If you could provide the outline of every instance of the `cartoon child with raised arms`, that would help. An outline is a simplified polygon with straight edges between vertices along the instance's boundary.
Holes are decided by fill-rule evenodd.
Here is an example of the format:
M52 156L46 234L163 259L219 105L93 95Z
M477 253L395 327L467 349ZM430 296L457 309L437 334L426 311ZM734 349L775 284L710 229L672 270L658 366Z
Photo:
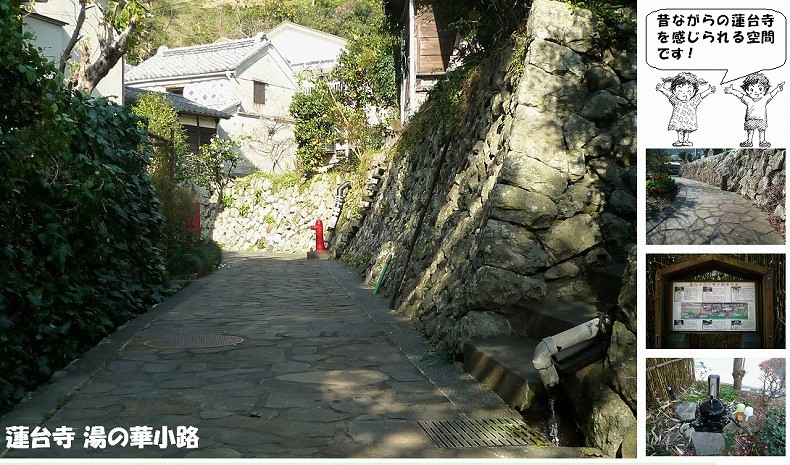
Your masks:
M740 99L746 106L746 111L744 123L744 129L747 133L747 140L740 143L740 147L751 147L753 144L754 131L757 130L759 134L759 147L770 147L771 145L765 138L765 133L767 126L767 104L775 97L777 93L783 90L784 82L776 86L773 90L769 92L771 86L767 77L761 73L756 73L746 77L741 85L744 92L734 88L732 84L724 89L724 93L734 95Z
M674 108L667 129L677 131L678 140L671 145L677 147L693 146L692 142L688 139L690 133L698 129L697 114L697 108L703 99L716 91L715 87L702 80L698 79L696 75L688 72L682 72L671 78L665 78L656 86L656 90L665 95ZM700 88L707 85L701 92Z

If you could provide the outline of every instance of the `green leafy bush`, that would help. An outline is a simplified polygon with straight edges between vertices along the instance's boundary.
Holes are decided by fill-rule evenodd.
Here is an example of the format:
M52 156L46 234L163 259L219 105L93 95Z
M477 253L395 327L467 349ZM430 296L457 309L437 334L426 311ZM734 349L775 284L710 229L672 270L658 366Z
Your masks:
M202 276L207 274L220 265L222 258L222 250L216 242L209 240L210 241L187 244L180 244L175 246L168 251L166 265L168 273L172 276L184 276L193 275Z
M141 94L134 102L131 107L132 112L143 119L141 126L148 132L156 137L152 142L153 157L151 161L150 172L157 172L168 173L172 162L173 176L177 178L183 178L183 166L188 147L186 131L180 123L177 110L168 103L163 94L154 92L147 92ZM172 156L175 158L171 161L171 144L173 145Z
M662 173L651 176L646 182L647 195L660 196L674 193L677 188L675 180L666 173Z
M649 176L652 175L664 173L671 160L671 155L666 150L660 149L646 149L645 168Z
M298 146L296 155L301 171L308 173L314 173L321 165L323 161L325 144L334 142L336 138L335 129L335 115L333 111L333 101L330 96L330 89L325 80L318 80L311 93L307 94L297 93L293 98L289 109L296 121L294 127L294 136Z
M137 117L107 100L93 98L62 88L62 76L31 47L22 33L19 12L5 0L0 0L0 135L0 289L0 412L6 410L23 396L125 321L162 299L165 271L161 246L162 218L147 170L150 154Z
M192 231L189 226L194 214L194 197L191 191L174 183L166 176L161 173L154 173L153 181L157 195L160 200L159 210L163 217L163 234L162 238L164 245L168 248L184 243L192 243L199 239L199 231Z
M313 86L311 94L296 94L289 109L295 120L294 134L298 146L296 155L302 172L311 175L324 163L325 145L338 141L349 144L352 154L352 163L356 162L369 147L380 146L386 133L386 125L369 123L365 110L374 107L382 119L396 106L396 75L394 58L396 43L394 37L383 29L383 24L372 25L367 34L355 36L342 53L329 78L319 77L311 79ZM330 86L329 82L340 84Z
M210 143L200 146L198 153L191 153L187 155L185 166L185 178L209 191L209 193L221 192L229 181L231 172L241 159L238 149L238 141L223 139L215 136L211 139Z
M395 63L394 59L396 43L394 37L379 30L374 30L367 34L356 37L349 42L346 48L341 54L336 65L331 74L330 80L334 80L342 83L342 89L338 98L345 106L362 109L369 105L380 108L394 108L396 104L396 95L397 89Z
M784 456L786 449L786 416L784 407L776 407L768 411L763 421L760 437L765 444L765 455L777 456Z

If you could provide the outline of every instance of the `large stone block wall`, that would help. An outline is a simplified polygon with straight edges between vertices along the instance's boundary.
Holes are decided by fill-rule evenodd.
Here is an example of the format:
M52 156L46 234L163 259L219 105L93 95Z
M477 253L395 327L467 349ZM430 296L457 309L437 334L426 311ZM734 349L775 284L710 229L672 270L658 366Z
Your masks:
M410 317L429 339L451 351L459 351L468 338L511 333L512 323L535 308L559 301L596 301L600 296L590 270L617 262L625 267L629 246L635 243L636 197L636 53L594 49L592 38L596 25L592 13L563 2L535 0L528 20L526 49L493 58L471 74L475 78L464 88L470 108L456 134L439 121L412 147L394 156L369 214L342 251L344 258L373 284L386 262L391 259L382 287L396 310ZM635 434L635 404L622 399L633 399L636 377L616 376L611 372L618 363L635 364L635 307L617 314L610 361L585 376L582 384L595 386L605 394L578 401L594 408L580 409L588 442L613 456L619 451L626 429ZM516 78L506 69L524 68ZM430 194L431 181L438 168L437 183ZM606 411L618 412L616 422ZM416 231L424 211L422 229Z
M472 85L467 86L471 108L458 134L449 134L441 121L412 148L395 155L370 213L343 253L372 283L389 257L393 257L383 287L399 311L416 319L427 335L456 349L466 336L458 330L469 313L484 312L507 319L549 300L596 300L598 291L588 281L587 271L598 266L626 262L627 245L635 243L636 193L635 122L636 57L614 50L592 51L591 36L595 23L591 13L557 1L535 1L528 25L528 45L523 55L523 71L516 80L505 73L514 55L504 56L485 64ZM408 251L423 209L426 217L408 263ZM428 195L431 178L445 150L433 196Z
M756 206L763 207L770 206L770 213L785 221L785 207L786 151L777 149L737 149L710 156L706 156L694 161L683 165L681 175L687 178L707 183L719 187L723 172L728 174L727 188L755 202Z

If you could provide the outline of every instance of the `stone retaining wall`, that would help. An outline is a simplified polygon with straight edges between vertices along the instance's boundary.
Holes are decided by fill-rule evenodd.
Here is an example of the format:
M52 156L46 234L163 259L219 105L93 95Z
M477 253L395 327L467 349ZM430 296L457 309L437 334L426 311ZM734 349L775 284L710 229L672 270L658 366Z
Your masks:
M456 138L440 124L411 149L395 155L370 214L344 252L348 260L373 283L388 257L394 257L382 289L390 295L398 289L394 304L403 313L416 318L427 335L456 349L470 336L463 331L465 316L479 312L491 313L491 318L508 318L550 299L596 300L597 292L587 280L586 270L615 262L625 263L627 246L635 242L636 193L635 138L635 57L610 50L598 61L591 52L592 14L561 2L535 1L529 22L530 38L520 78L512 81L504 75L512 55L488 64L471 89L473 107ZM447 150L432 197L426 192L443 150ZM425 220L408 263L406 259L420 215L427 208Z
M592 38L596 22L590 12L559 1L535 0L528 20L526 50L492 59L475 71L464 96L470 107L457 134L439 120L410 148L395 154L369 214L341 253L372 285L391 258L382 288L397 310L410 318L434 343L451 351L459 351L467 339L506 334L533 309L566 301L598 301L595 279L591 279L591 270L617 262L625 266L630 245L635 243L636 197L636 55L615 50L594 50ZM636 306L621 305L606 366L580 375L586 384L597 387L596 396L575 399L589 445L601 448L609 456L617 455L626 433L635 437L635 376L615 374L623 363L635 372ZM507 69L524 68L515 78ZM437 182L431 195L430 187L437 168Z
M728 189L754 201L757 206L767 210L784 222L785 218L785 163L786 151L775 149L739 149L727 151L718 155L707 156L683 165L681 171L681 176L719 187L723 173L728 173Z
M224 190L224 204L216 198L203 200L201 223L204 237L211 237L225 250L262 250L272 252L305 254L315 248L315 233L308 228L320 218L326 226L332 214L337 188L344 180L343 174L328 173L316 176L308 182L294 179L290 182L268 176L253 176L232 181ZM350 205L344 212L348 214L352 209Z

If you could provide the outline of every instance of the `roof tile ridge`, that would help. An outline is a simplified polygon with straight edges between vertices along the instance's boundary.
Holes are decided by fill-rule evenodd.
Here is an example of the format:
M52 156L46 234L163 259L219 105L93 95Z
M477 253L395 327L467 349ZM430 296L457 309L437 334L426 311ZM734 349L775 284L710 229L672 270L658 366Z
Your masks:
M230 50L250 47L258 44L265 45L268 41L264 33L260 33L255 36L240 39L236 39L225 42L215 42L204 44L173 48L163 48L161 55L166 57L170 56L187 55L225 50Z

